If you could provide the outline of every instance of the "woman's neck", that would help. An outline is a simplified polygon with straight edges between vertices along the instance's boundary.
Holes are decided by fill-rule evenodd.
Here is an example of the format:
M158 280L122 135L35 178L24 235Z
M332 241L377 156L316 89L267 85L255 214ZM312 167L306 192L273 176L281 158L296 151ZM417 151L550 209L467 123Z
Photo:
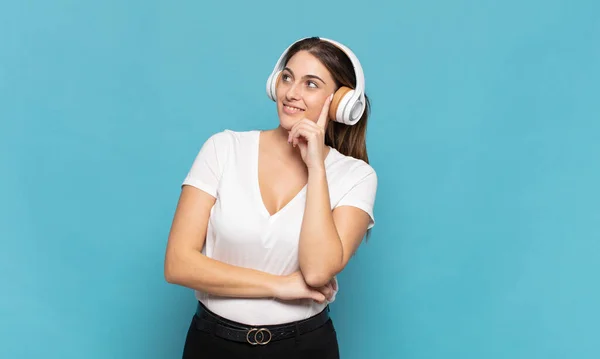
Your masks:
M300 150L298 146L294 147L293 148L292 144L287 142L288 139L289 131L281 126L277 126L279 127L273 129L265 132L270 133L273 143L281 152L281 154L287 158L294 158L300 161L302 161ZM330 150L329 146L323 144L324 148L323 154L326 158Z

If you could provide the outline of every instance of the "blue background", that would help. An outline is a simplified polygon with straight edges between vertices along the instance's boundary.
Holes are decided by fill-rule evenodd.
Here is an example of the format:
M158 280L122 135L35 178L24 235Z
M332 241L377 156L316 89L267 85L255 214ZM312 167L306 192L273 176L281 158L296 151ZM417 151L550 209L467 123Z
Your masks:
M332 307L343 358L488 358L599 358L600 288L598 278L600 267L600 45L599 2L590 1L454 1L428 0L416 2L223 2L218 5L194 1L38 1L3 1L0 10L0 358L178 358L195 303L191 290L167 284L162 277L164 250L181 183L203 141L221 129L245 130L277 126L276 110L264 91L266 79L282 50L298 38L316 35L336 39L351 47L362 61L373 108L368 134L368 152L380 178L374 233L340 277L341 292Z

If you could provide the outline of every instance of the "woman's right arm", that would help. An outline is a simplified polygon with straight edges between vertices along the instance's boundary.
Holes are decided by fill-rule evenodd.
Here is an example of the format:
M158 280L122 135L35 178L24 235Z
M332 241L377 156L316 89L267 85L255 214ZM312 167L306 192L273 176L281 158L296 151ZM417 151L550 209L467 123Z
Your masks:
M166 251L164 266L164 275L167 282L198 290L218 296L256 298L275 297L283 299L311 298L321 303L325 298L322 292L328 290L320 288L321 292L301 284L298 280L303 280L298 274L290 276L279 276L252 269L230 265L207 257L201 253L205 241L210 213L211 209L215 202L215 198L207 193L192 186L183 185L169 235Z
M215 198L203 191L191 186L184 185L177 206L169 235L166 251L164 267L164 274L167 282L180 285L219 296L234 297L275 297L275 288L276 276L263 272L230 265L207 257L201 253L205 241L210 211L215 202Z

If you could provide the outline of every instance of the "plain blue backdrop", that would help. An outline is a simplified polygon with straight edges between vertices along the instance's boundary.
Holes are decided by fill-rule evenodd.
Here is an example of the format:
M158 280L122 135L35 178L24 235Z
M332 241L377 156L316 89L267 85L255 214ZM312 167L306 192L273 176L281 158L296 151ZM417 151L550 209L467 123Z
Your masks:
M167 284L162 277L164 250L181 183L202 143L216 131L269 128L277 125L276 109L265 93L265 81L282 50L298 38L316 35L335 39L353 48L363 64L373 108L368 133L369 156L379 176L375 229L340 278L341 291L332 307L343 358L464 359L598 358L600 330L600 103L600 5L595 1L393 1L213 2L31 0L1 2L0 12L0 358L167 359L179 357L195 302L192 290Z

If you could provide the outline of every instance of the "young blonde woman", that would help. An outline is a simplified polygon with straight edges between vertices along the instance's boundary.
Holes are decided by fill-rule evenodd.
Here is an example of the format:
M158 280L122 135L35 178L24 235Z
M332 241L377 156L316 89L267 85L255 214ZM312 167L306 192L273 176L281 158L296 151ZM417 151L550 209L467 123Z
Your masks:
M276 104L279 122L274 129L238 132L227 130L212 135L203 145L185 178L169 237L165 260L165 277L168 282L194 289L199 306L192 318L183 350L183 358L339 358L337 337L328 306L338 291L336 277L344 268L374 222L373 210L378 179L368 160L365 141L370 102L364 92L364 75L358 59L347 47L335 41L321 38L306 38L293 43L281 56L267 82L267 94Z

